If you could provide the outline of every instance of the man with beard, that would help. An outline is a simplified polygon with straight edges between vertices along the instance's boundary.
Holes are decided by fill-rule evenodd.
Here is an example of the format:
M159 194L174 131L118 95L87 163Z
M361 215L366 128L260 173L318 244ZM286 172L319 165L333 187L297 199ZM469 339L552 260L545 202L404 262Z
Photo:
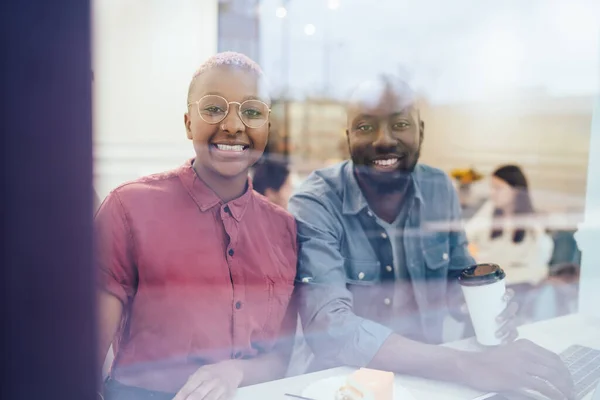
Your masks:
M485 391L499 392L531 388L553 399L571 398L572 382L568 370L556 355L528 341L515 340L518 334L513 323L517 305L512 302L498 318L503 323L497 334L506 345L479 352L464 352L434 345L442 341L443 320L450 314L464 319L463 300L456 279L461 270L475 263L467 251L467 242L460 224L461 213L457 195L448 176L440 170L418 163L425 128L416 105L414 92L403 82L384 76L359 86L349 101L346 132L351 160L314 172L290 200L289 209L297 218L299 246L297 292L305 336L315 355L314 369L345 365L372 368L460 383Z

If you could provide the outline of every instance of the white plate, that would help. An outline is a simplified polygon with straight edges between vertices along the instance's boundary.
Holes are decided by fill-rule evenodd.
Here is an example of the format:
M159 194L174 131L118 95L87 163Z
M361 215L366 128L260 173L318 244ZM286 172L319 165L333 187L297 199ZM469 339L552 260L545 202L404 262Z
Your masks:
M335 400L335 394L339 388L345 385L348 376L334 376L336 377L325 378L312 383L302 391L302 396L305 397L316 400ZM394 400L415 400L413 396L404 388L396 384L395 383L394 392Z

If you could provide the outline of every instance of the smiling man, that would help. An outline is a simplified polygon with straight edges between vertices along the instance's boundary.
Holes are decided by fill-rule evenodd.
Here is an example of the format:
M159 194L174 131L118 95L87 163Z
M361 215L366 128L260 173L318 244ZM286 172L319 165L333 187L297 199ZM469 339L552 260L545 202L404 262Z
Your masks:
M551 398L567 398L572 387L568 372L557 356L527 341L514 341L518 333L513 324L516 304L512 303L498 318L504 322L497 333L508 344L480 353L462 352L433 345L442 342L443 321L450 313L460 318L463 301L456 279L461 270L475 263L467 251L467 243L460 222L460 207L457 195L448 176L440 170L418 163L425 128L416 105L414 92L403 82L391 77L384 77L361 84L352 95L347 110L347 140L352 160L312 173L291 199L289 208L297 220L299 245L297 291L305 336L315 355L315 369L343 365L362 366L466 384L482 390L505 391L526 388L542 392Z

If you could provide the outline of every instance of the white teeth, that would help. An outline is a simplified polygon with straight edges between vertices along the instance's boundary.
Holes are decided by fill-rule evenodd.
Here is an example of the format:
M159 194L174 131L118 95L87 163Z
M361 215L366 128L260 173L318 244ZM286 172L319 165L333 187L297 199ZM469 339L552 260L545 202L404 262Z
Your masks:
M392 159L388 159L374 160L373 164L380 166L390 166L394 164L398 161L398 158L390 158Z
M240 152L244 150L244 146L242 145L232 145L216 144L216 146L219 150L226 151L231 151Z

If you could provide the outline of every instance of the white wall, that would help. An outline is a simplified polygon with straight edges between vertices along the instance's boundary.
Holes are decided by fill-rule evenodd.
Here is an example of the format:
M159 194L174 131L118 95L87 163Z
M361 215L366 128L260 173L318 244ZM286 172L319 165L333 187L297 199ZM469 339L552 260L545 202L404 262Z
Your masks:
M98 194L102 198L113 188L123 182L144 175L176 167L193 154L192 144L186 139L183 122L188 84L193 73L203 61L217 51L218 0L179 0L175 2L167 0L93 0L94 39L93 43L94 75L94 128L95 150L95 183Z
M93 7L94 123L95 188L102 200L112 188L123 182L151 173L162 171L182 164L186 158L193 156L192 144L186 139L183 121L188 85L194 72L204 60L217 51L218 0L178 0L174 2L167 0L93 0ZM103 370L105 376L112 361L112 351L109 351Z

